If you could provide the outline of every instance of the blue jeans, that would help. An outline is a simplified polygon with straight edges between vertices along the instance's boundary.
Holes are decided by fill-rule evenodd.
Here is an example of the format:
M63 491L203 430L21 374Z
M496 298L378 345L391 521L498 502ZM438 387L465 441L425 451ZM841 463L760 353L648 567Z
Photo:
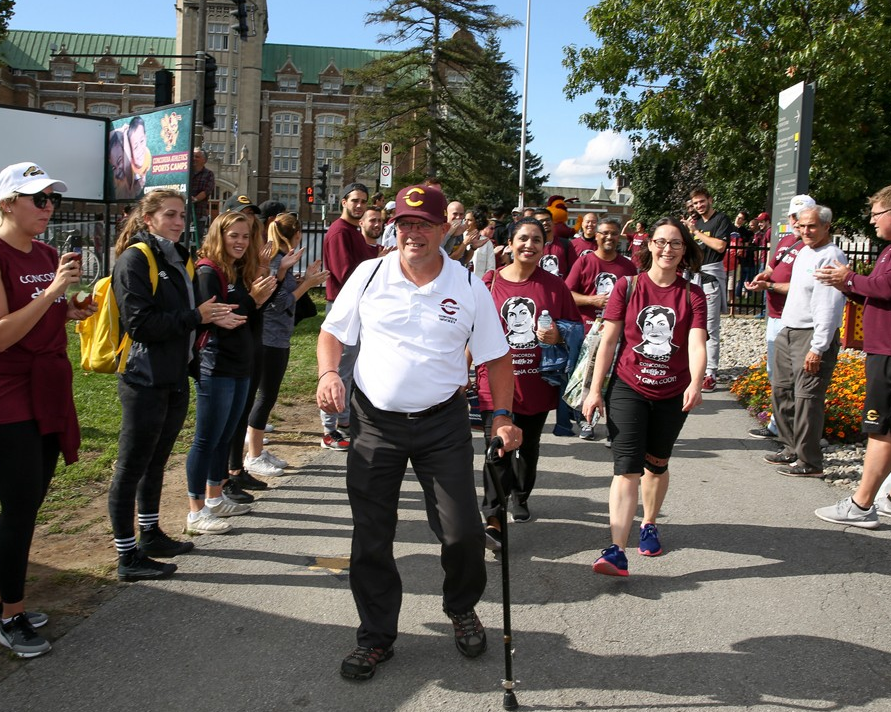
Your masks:
M196 423L194 439L186 461L188 494L191 499L205 499L206 485L219 486L227 475L227 464L229 444L244 409L250 382L250 378L239 378L208 376L202 375L196 386Z

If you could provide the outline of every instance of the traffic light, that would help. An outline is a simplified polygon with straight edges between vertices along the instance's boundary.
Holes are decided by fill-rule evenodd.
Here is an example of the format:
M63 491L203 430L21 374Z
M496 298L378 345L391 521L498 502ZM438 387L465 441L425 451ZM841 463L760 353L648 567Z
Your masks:
M173 103L173 97L172 88L173 76L172 72L166 69L156 70L154 77L155 79L155 98L154 107L166 106Z
M308 185L305 189L305 200L307 204L313 204L315 201L314 187Z
M237 31L242 41L247 41L249 32L247 4L246 0L233 0L237 7L229 13L237 19L237 25L231 27Z
M327 194L327 175L329 168L329 164L324 164L319 166L319 181L320 179L319 191L324 201Z
M216 102L215 97L217 64L214 57L209 54L205 54L204 81L204 91L203 120L202 122L205 127L213 129L216 123L215 116L215 110Z

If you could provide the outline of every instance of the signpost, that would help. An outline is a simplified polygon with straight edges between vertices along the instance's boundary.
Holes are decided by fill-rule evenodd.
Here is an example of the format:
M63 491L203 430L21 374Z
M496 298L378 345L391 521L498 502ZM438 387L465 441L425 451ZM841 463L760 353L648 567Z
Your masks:
M786 212L791 200L795 195L807 193L809 185L810 151L811 146L814 100L814 85L802 82L781 92L779 98L774 183L771 212L773 229L771 251L775 250L778 240L792 230L787 223L788 216Z
M381 142L380 174L379 183L381 188L387 188L392 187L392 145L387 142Z

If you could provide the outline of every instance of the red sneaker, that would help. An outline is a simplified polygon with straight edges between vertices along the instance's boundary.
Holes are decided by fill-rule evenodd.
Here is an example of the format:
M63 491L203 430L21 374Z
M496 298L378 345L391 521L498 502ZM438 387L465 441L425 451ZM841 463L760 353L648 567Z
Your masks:
M321 441L321 447L338 451L346 451L349 447L349 441L337 430L327 433L325 433Z
M706 375L704 379L702 384L701 391L707 393L715 392L717 383L715 377L711 375Z

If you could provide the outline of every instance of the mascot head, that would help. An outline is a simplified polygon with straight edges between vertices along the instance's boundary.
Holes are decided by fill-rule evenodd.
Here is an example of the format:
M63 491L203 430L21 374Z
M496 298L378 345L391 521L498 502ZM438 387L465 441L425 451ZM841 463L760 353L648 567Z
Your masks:
M564 196L554 195L549 197L546 206L552 215L553 221L556 224L564 224L568 221L569 215Z

